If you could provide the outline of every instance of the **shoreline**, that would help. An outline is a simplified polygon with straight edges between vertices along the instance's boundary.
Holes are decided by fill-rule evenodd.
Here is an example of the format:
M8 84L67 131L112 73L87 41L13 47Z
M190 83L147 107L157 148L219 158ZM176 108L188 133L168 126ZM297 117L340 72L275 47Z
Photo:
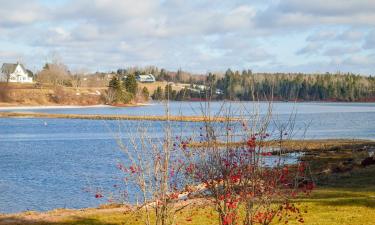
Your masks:
M25 110L32 109L65 109L78 108L76 109L83 108L104 108L111 107L113 106L100 104L96 105L43 105L37 106L39 105L21 106L4 106L0 104L0 110L19 110L27 109Z
M292 139L284 140L280 143L279 141L275 140L270 140L258 142L258 144L271 149L269 151L273 154L279 153L279 150L271 150L274 148L278 149L281 143L282 154L297 153L304 152L335 151L339 151L344 149L361 150L366 150L371 149L375 150L375 139L360 139L338 138L336 139L307 139L303 140L299 139ZM204 148L209 145L213 145L216 147L222 147L231 146L236 147L241 146L245 146L248 144L245 142L232 142L228 143L215 141L217 142L195 142L187 144L188 147L199 148Z
M0 113L0 118L44 118L67 119L77 119L100 120L133 120L156 121L169 121L192 122L201 122L208 121L215 122L234 121L238 118L233 118L229 119L225 117L212 117L210 118L202 116L173 116L175 115L167 116L162 116L148 115L144 116L136 115L115 115L93 114L61 114L45 113L23 112L8 112L4 111Z
M58 104L36 105L28 105L0 102L0 110L13 109L42 109L47 108L45 109L54 108L82 108L105 107L128 107L147 106L154 105L154 103L145 103L123 104L111 104L113 105L108 104L76 105L64 105ZM343 104L347 103L362 104L374 104L375 100L373 101L299 101L301 100L293 101L287 101L275 100L270 103L312 103L316 104L323 103L334 103ZM240 101L218 100L214 100L210 102L214 102L243 103L268 103L269 101ZM172 102L179 102L177 103L186 102L186 103L193 102L207 102L203 100L201 101L169 101Z
M90 108L109 108L114 107L112 108L123 107L132 107L145 106L154 105L150 103L125 104L121 105L108 105L104 104L86 105L11 105L7 106L3 105L0 102L0 110L17 110L22 109L20 110L27 109L25 110L32 109L71 109Z

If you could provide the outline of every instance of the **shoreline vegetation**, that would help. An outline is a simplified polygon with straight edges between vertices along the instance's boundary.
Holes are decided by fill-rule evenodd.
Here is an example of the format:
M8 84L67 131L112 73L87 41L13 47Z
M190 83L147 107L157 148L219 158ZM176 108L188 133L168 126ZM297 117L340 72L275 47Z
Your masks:
M348 166L348 162L362 160L364 156L362 151L375 151L375 141L363 140L337 139L338 140L331 139L327 140L312 140L286 141L287 145L287 149L299 148L304 144L302 160L312 160L316 166L311 168L317 179L317 188L311 195L298 198L294 202L300 205L300 208L309 212L304 215L305 223L318 225L329 224L333 225L344 224L366 224L370 225L375 223L374 213L375 203L375 178L372 176L375 172L375 165L364 166L360 164L353 163L351 170L330 170L328 173L326 167L337 167L341 165ZM8 224L11 225L20 224L47 225L62 224L66 225L79 224L104 225L109 224L123 224L122 221L128 221L128 224L142 224L142 212L134 212L133 206L114 204L102 205L96 208L74 209L56 209L46 212L40 212L30 211L11 214L0 214L0 225ZM209 208L210 200L199 198L194 198L186 201L191 204L177 216L177 220L178 224L212 224L208 215L215 213ZM188 214L192 211L196 212L192 216ZM299 224L296 222L292 221L288 224ZM354 210L357 214L351 214ZM185 220L187 216L190 220ZM314 155L313 159L310 155Z
M173 72L152 68L130 68L110 73L103 73L87 75L70 74L69 70L62 65L46 64L40 72L35 75L34 82L29 84L7 83L0 83L0 106L19 106L74 105L89 105L105 104L121 106L135 106L139 103L146 103L150 100L174 100L178 101L231 100L244 101L257 100L291 102L375 102L375 78L349 74L314 74L254 73L250 70L238 71L229 70L216 74L195 75L182 71ZM144 83L135 80L139 74L154 74L156 82Z
M91 104L87 105L81 104L39 104L41 105L35 104L30 104L32 105L24 104L18 104L6 103L0 102L0 110L15 109L34 109L63 108L81 108L110 107L129 107L148 106L154 104L152 103L138 103L118 104Z
M295 140L289 140L277 140L263 141L257 144L262 144L265 148L270 148L270 152L274 154L281 152L279 151L272 151L273 148L282 148L282 153L286 154L287 153L312 152L337 151L343 149L351 149L356 151L360 150L375 149L375 140L351 139L317 139ZM190 143L186 146L196 148L210 146L214 145L218 147L231 146L245 146L247 142L232 142L228 143L224 142L196 142L194 143Z
M152 101L146 102L129 103L123 104L95 104L97 103L91 104L68 104L46 103L40 104L36 102L30 103L31 104L26 103L8 102L0 102L0 110L9 109L18 109L41 108L77 108L100 107L133 107L153 105ZM375 98L373 99L368 99L352 101L327 100L308 100L296 99L292 101L276 100L274 98L273 102L287 102L292 103L290 102L301 103L375 103ZM192 99L188 100L176 101L177 102L206 102L208 99L197 99L196 100ZM250 100L243 101L233 100L228 101L231 102L237 102L241 103L254 102ZM224 100L210 100L212 102L220 102ZM258 102L268 102L267 100Z
M203 116L159 116L147 115L143 116L133 115L107 115L99 114L101 115L96 114L90 115L92 114L56 114L44 113L22 112L0 112L0 118L45 118L78 119L101 120L137 120L160 121L167 121L167 120L171 121L192 122L202 122L207 121L208 118ZM212 119L217 122L222 122L230 120L233 121L237 118L216 117Z

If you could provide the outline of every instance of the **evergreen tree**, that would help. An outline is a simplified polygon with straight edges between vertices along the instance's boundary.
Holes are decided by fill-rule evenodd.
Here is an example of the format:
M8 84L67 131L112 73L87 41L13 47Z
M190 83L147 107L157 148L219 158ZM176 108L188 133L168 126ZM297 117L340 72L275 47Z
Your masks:
M172 85L170 84L166 85L165 87L164 96L165 94L164 98L168 100L174 100L176 97L177 93L176 91L172 89Z
M136 78L134 74L132 74L128 75L125 79L125 82L124 83L126 91L133 95L134 96L135 96L137 92L138 86Z
M116 89L119 85L120 87L120 81L117 76L116 76L112 77L112 78L109 83L109 87L114 88Z
M143 87L142 92L142 97L146 100L150 99L149 98L149 89L148 91L147 87Z
M159 100L159 101L164 99L164 94L162 89L159 85L156 90L154 92L152 96L152 99L155 100Z
M132 99L125 98L128 96L125 96L125 91L122 85L121 86L121 81L119 80L117 76L114 76L109 83L109 85L108 94L112 96L110 100L111 102L109 103L126 103Z

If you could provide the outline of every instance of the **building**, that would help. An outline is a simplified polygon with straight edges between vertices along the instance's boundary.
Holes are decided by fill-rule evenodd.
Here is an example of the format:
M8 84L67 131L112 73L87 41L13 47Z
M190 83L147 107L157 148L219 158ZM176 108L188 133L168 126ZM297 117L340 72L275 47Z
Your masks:
M152 83L156 81L154 76L151 74L147 74L149 75L138 75L136 76L136 80L142 83Z
M33 75L31 71L26 69L23 65L17 62L16 64L8 63L4 63L1 68L0 78L0 82L28 83L32 83L33 81Z
M215 92L215 94L219 95L223 95L225 93L220 89L216 89Z
M198 89L200 91L205 91L207 88L207 86L203 85L194 85L194 88Z

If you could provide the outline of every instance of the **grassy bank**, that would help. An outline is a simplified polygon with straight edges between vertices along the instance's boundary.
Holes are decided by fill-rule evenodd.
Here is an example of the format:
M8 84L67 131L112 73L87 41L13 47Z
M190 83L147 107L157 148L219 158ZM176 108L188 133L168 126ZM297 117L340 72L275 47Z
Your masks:
M95 85L96 81L89 86L72 87L60 86L56 86L49 84L36 85L35 83L27 84L29 83L6 83L0 82L0 107L17 106L45 106L68 105L97 105L105 103L105 94L108 88L108 83L107 81L103 83L100 82ZM152 83L138 83L139 91L146 87L151 95L158 87L164 88L169 82L158 82L160 81ZM188 84L174 84L172 88L177 91L182 89Z
M375 148L375 141L368 140L354 139L324 139L320 140L294 140L272 141L274 140L258 142L258 145L262 145L266 147L273 148L282 148L284 153L303 152L321 152L334 151L357 150L372 148ZM230 146L244 146L248 143L244 142L232 142L228 143L215 141L217 142L197 142L189 143L188 146L197 148L201 147L205 147L214 145L219 147Z
M196 122L202 122L207 120L207 118L202 116L168 116L170 117L164 116L148 116L126 115L94 115L72 114L51 114L47 113L17 112L0 112L0 118L56 118L75 119L79 119L102 120L137 120L160 121L164 121L168 120L173 121ZM229 119L222 117L215 117L214 120L218 122L222 121L226 121Z
M38 87L34 84L5 83L0 83L0 106L36 106L59 105L95 105L104 103L102 96L106 89L105 87L91 87L93 88L85 87L79 88L45 85Z

